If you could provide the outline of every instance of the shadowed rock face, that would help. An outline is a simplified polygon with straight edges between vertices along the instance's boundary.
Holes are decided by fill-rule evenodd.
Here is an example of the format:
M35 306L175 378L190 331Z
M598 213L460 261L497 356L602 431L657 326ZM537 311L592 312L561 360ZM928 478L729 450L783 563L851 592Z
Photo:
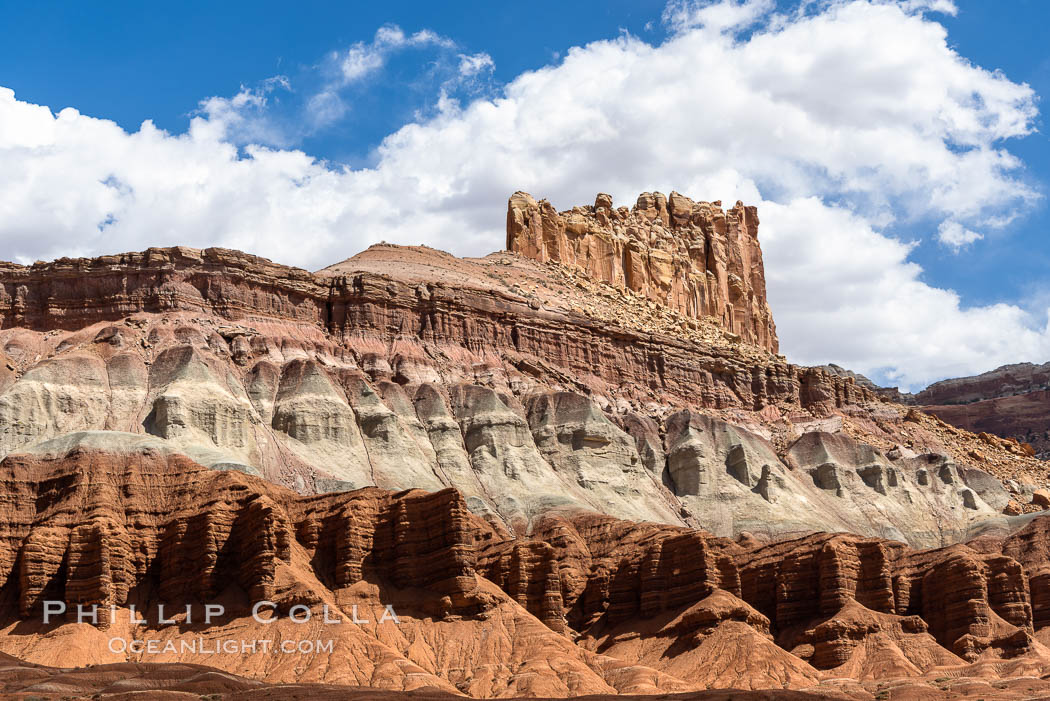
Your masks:
M819 530L836 530L881 536L927 546L967 540L986 529L1009 531L1012 522L1001 513L1011 496L998 480L982 471L962 468L942 456L891 459L872 447L840 433L809 431L788 445L781 458L767 440L744 429L705 415L684 411L672 415L666 423L667 476L671 489L690 514L701 514L704 527L722 536L748 532L770 538Z
M0 649L32 663L68 666L136 661L105 642L121 635L163 642L231 637L272 640L332 639L333 651L301 656L290 666L278 655L202 654L176 646L147 660L156 663L201 663L270 683L328 683L405 690L423 688L482 697L682 692L716 686L755 689L810 688L827 679L854 679L852 691L863 695L868 680L954 676L1005 678L1050 672L1050 652L1041 644L1050 618L1050 518L1039 518L1007 539L990 538L932 551L913 550L900 542L824 533L767 545L724 539L696 530L581 513L545 516L521 537L472 513L457 490L390 492L374 488L306 497L240 472L210 470L166 449L161 440L143 436L119 454L87 439L51 445L48 454L8 456L0 465L6 505L0 513L0 584L10 605L0 608ZM42 623L44 600L101 607L97 621L79 624L72 613ZM302 626L285 620L294 605L342 623ZM252 604L273 601L280 620L262 624L251 619ZM219 601L227 609L209 624L200 621L203 603ZM143 627L128 624L131 604L148 621ZM401 622L379 622L388 603ZM160 624L160 604L176 624ZM256 688L250 681L230 679L235 688ZM139 672L113 670L132 680Z
M507 249L542 262L551 260L583 269L591 278L630 290L693 318L711 317L748 342L775 352L778 347L775 327L766 298L764 269L757 235L758 223L757 209L738 203L726 212L719 203L695 202L677 193L641 193L632 209L614 207L610 196L599 193L593 206L577 207L559 214L546 199L538 202L525 192L517 192L509 200L507 222Z

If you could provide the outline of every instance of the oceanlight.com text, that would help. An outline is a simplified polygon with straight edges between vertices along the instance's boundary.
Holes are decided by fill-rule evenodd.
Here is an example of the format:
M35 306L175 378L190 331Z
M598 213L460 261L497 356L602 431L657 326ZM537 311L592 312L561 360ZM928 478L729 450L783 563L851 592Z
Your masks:
M108 645L109 651L115 654L151 655L174 654L217 655L221 654L236 655L261 654L303 654L332 653L334 649L334 640L275 640L269 639L195 638L172 640L148 639L127 639L118 637L110 638Z

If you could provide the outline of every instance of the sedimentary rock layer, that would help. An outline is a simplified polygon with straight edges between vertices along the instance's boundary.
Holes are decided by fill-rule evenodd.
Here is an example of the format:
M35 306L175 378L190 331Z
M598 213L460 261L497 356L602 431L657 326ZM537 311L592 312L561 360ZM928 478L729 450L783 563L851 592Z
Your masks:
M632 291L695 318L711 317L750 343L776 352L778 345L775 327L766 297L765 275L759 242L757 209L738 202L726 212L719 202L696 202L678 193L641 193L632 209L614 206L610 195L599 194L593 206L575 207L559 214L547 200L537 201L527 193L518 192L509 199L507 222L507 249L542 262L551 260L580 268L593 278Z
M944 380L932 384L925 389L907 398L910 403L921 405L947 405L966 404L985 400L1019 395L1031 392L1050 389L1050 363L1039 365L1028 363L1019 363L1000 367L994 370L974 376Z
M930 413L951 424L974 432L991 434L1016 440L1031 447L1031 452L1041 459L1050 459L1050 390L1038 390L1014 395L963 404L933 405L924 406L923 410Z
M62 456L81 448L126 455L145 449L164 454L182 454L212 468L255 474L307 494L374 486L397 490L458 488L471 510L520 533L552 508L597 511L623 518L702 527L724 536L750 530L763 536L841 529L930 547L1011 526L1002 512L1009 500L1030 501L1032 484L1003 487L983 473L1004 468L1020 474L1028 463L1004 444L975 459L932 421L885 404L851 378L790 363L700 324L673 334L644 328L685 319L651 302L608 288L508 253L464 261L435 251L381 246L315 275L224 250L156 249L140 254L7 268L0 275L0 345L6 358L0 384L0 453ZM832 434L869 447L798 455L805 433ZM921 454L939 454L935 475L909 461ZM624 308L639 310L619 324L603 313Z
M138 661L136 654L112 650L109 639L158 640L158 649L187 639L332 640L332 648L293 657L265 654L205 654L177 646L147 657L153 663L202 663L268 682L321 682L402 690L424 688L484 697L677 692L713 687L821 689L825 681L853 679L856 692L870 679L947 676L1012 677L1050 671L1050 654L1041 642L1050 621L1050 519L1040 518L1006 539L991 538L926 552L897 542L839 534L818 534L770 544L720 538L693 529L620 520L593 514L547 515L528 536L518 536L473 514L457 490L392 492L375 489L305 497L240 472L209 470L183 457L146 451L128 458L82 447L63 457L9 456L0 465L6 505L0 515L0 583L10 604L0 610L0 649L34 663L76 665ZM67 601L70 610L43 623L44 601ZM204 603L222 602L225 611L209 622L201 621ZM100 607L98 617L77 621L76 605ZM263 623L251 618L253 604L267 603ZM294 624L289 618L310 611L310 624ZM146 624L129 624L131 605ZM398 621L383 618L388 605Z
M739 406L750 409L782 401L809 406L859 402L872 399L875 395L833 375L769 359L762 367L751 367L732 347L704 348L667 335L662 337L601 323L565 306L548 310L522 295L478 285L442 284L438 273L430 284L416 283L362 270L349 274L315 275L231 250L172 248L91 259L67 259L26 267L6 263L0 270L0 328L42 331L76 331L102 321L118 321L139 313L182 312L204 314L228 321L269 320L318 327L340 341L374 342L394 378L403 372L410 381L413 363L437 364L418 346L425 344L522 356L519 362L536 355L526 372L540 372L547 365L629 392L643 398L657 392L680 401L713 406ZM243 362L263 349L251 347L256 335L243 328L215 329L212 341ZM13 367L25 360L17 344L5 351ZM484 279L498 263L478 264L474 277ZM407 340L405 352L389 355L389 348L395 339ZM98 340L120 345L117 330ZM547 277L544 269L523 265L537 277ZM440 269L444 254L433 252L435 267ZM391 257L401 256L401 249L392 249Z

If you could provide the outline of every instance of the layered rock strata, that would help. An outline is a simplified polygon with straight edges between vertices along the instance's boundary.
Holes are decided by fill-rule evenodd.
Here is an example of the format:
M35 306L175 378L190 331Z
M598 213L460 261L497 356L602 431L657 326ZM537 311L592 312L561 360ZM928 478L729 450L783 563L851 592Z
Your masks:
M840 529L930 547L1012 527L1005 504L1031 500L1028 461L1009 444L982 446L979 460L958 436L931 419L876 400L872 390L820 368L801 368L701 324L678 326L685 318L649 301L621 322L609 310L635 309L636 297L571 275L554 263L543 265L507 253L468 261L428 249L379 246L316 275L225 250L155 249L141 253L0 270L0 344L6 359L0 383L0 455L19 451L47 458L81 448L121 454L146 444L159 454L181 454L214 469L257 475L307 494L374 486L397 490L458 488L472 511L521 534L544 512L570 509L703 528L728 536L748 529L763 536ZM813 433L857 447L800 453ZM1005 487L986 473L1018 479ZM927 457L933 467L913 464L920 454Z
M918 393L904 396L904 400L936 415L948 423L973 431L1014 439L1031 446L1032 452L1042 459L1050 459L1050 363L1040 365L1021 363L1001 367L978 376L950 379L935 383Z
M910 663L909 674L935 666L949 666L991 655L1007 660L1031 652L1045 654L1035 635L1044 625L1044 576L1048 525L1043 517L1004 540L984 539L972 545L917 552L898 542L840 534L818 534L758 547L690 531L583 516L572 519L548 518L531 537L550 546L545 558L534 562L532 577L517 577L514 590L534 592L518 601L551 621L551 602L561 602L565 624L584 634L584 643L605 652L638 637L638 620L668 620L696 607L693 626L677 625L678 635L695 636L697 624L709 630L723 620L740 620L768 637L757 643L759 657L787 651L819 670L840 668L858 654L872 655L872 639L880 639L876 646L897 646ZM499 583L510 546L497 543L481 558L482 571ZM663 624L658 637L672 637L675 627ZM516 542L512 550L537 549L531 542ZM552 570L560 572L560 583L549 577Z
M274 339L251 323L281 322L283 331L300 336L299 344L325 339L398 381L418 382L434 375L438 361L426 352L432 349L511 357L519 373L559 377L545 367L566 372L591 389L612 392L640 402L658 397L704 406L755 409L782 401L806 407L832 407L872 400L875 394L819 369L800 368L768 357L759 368L741 360L738 347L702 348L669 335L659 337L601 323L566 305L545 309L529 295L475 285L442 284L438 273L428 285L359 270L340 275L338 267L319 276L230 250L173 248L92 259L63 260L26 267L6 263L0 270L0 328L51 332L51 337L140 314L183 313L214 318L211 328L152 330L143 337L133 329L99 327L93 340L122 350L146 342L152 347L178 342L204 345L243 366L271 353ZM4 349L10 365L24 370L38 356L58 349L42 343L31 351L10 332ZM485 269L499 264L487 260L473 272L478 279L502 272ZM519 263L536 278L549 277L548 270ZM433 251L434 267L440 269L446 255ZM388 256L397 257L403 249L388 248ZM397 340L403 347L390 351Z
M1000 367L994 370L971 377L955 378L936 382L919 392L908 397L908 403L920 405L957 405L1013 396L1050 389L1050 363L1039 365L1028 363L1019 363Z
M0 609L0 649L32 663L74 665L133 662L206 664L267 682L328 683L405 690L426 688L481 697L681 692L712 687L831 690L852 679L851 692L872 694L864 684L889 678L1030 677L1050 672L1050 651L1041 643L1050 627L1050 518L1038 518L1011 536L924 551L882 539L825 533L764 545L747 538L730 540L687 528L626 521L593 514L551 514L538 521L530 535L517 537L473 514L457 490L391 492L372 488L339 494L303 496L238 471L215 471L144 444L122 455L72 445L62 456L9 455L0 465L6 504L0 516L0 581L7 604ZM233 638L272 641L331 640L332 647L296 655L199 653L176 642ZM112 649L107 640L158 640L157 651L146 656ZM71 610L43 623L43 603L67 601ZM99 606L102 616L80 621L73 605ZM207 623L202 620L203 604L218 602L225 610ZM252 605L269 601L263 623L252 619ZM129 623L131 605L145 624ZM310 611L308 625L289 621ZM388 605L398 621L383 618Z
M725 211L719 202L695 202L681 194L641 193L633 208L614 207L611 196L599 193L593 206L577 207L559 214L547 200L536 201L531 195L518 191L509 200L507 220L507 249L544 263L551 260L582 269L594 279L629 290L694 318L711 317L748 342L776 353L778 345L775 327L766 297L765 276L758 234L758 209L739 203Z

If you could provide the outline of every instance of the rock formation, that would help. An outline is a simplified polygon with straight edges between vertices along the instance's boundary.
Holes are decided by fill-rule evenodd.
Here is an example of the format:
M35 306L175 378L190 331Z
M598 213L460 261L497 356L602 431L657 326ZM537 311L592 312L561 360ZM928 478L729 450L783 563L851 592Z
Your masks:
M946 675L1008 681L1050 671L1050 551L1045 468L1019 441L972 434L894 400L869 382L837 366L805 369L777 355L752 209L643 195L632 212L608 200L560 214L520 193L511 199L507 251L465 260L429 249L380 245L314 274L234 251L179 248L0 268L0 650L25 662L0 661L12 679L56 679L56 666L103 665L142 693L165 674L187 693L274 693L274 683L329 685L482 697L693 693L706 688L797 689L870 698L889 675L927 686ZM328 641L333 647L290 656L184 649L190 640ZM112 638L157 641L157 654L111 649ZM42 682L19 693L82 690L81 682ZM47 601L64 601L69 609L51 624L42 621ZM226 618L205 622L199 617L208 602L222 602ZM271 619L255 620L252 605L271 601ZM77 606L98 610L78 621ZM383 620L389 605L401 622Z
M829 529L901 539L918 546L941 545L1012 527L1004 505L1029 502L1035 485L1014 445L982 446L982 460L928 416L913 420L849 376L789 364L766 350L729 338L717 324L689 318L627 291L615 291L552 261L543 265L508 253L466 261L429 249L379 246L315 275L229 250L164 249L88 260L68 260L0 270L0 341L8 373L0 386L0 454L58 455L74 446L118 453L146 443L159 453L182 454L205 466L260 476L306 494L376 486L387 489L460 490L472 511L521 534L551 509L583 509L625 518L696 527L727 537L748 530L767 538ZM825 433L849 449L801 454L798 445ZM942 455L936 468L915 468L909 460L920 455ZM987 474L1016 478L1003 484Z
M897 542L842 534L815 534L762 546L747 538L731 540L688 528L627 521L586 513L547 514L522 538L473 514L456 490L391 492L372 488L337 494L302 496L242 472L210 470L176 454L167 454L147 440L120 453L76 443L48 456L11 455L0 463L6 505L0 517L0 585L11 605L0 609L0 649L32 665L103 665L147 688L123 662L206 665L268 683L325 683L399 690L423 689L483 697L682 692L707 688L820 689L852 678L851 692L870 696L870 684L892 677L932 680L948 677L1008 678L1050 671L1050 650L1042 644L1050 622L1050 517L1039 517L1011 535L926 552ZM199 641L234 640L331 642L331 647L294 656L206 651ZM112 639L153 644L153 654L113 650ZM66 601L70 609L43 620L45 601ZM227 678L233 689L266 689L245 679ZM204 621L204 604L221 601L224 611ZM195 667L191 676L202 690L208 677ZM261 620L252 617L252 606L267 601Z
M1014 396L1031 392L1050 389L1050 363L1039 365L1028 363L1020 363L1000 367L996 369L976 376L943 380L932 384L925 389L909 397L909 402L918 405L949 405L966 404L990 399Z
M415 690L409 693L376 688L322 683L268 683L236 675L205 666L182 663L124 663L100 664L83 670L27 663L0 652L0 693L15 699L88 698L106 701L124 701L130 698L148 698L152 701L180 701L204 699L211 701L258 701L278 698L287 701L458 701L462 695L431 688ZM768 691L745 691L730 689L663 695L661 699L677 701L770 701L775 698L781 701L819 701L830 697L826 690L806 692L784 690ZM993 699L1012 699L1028 689L1050 689L1050 684L1040 680L1021 679L1010 682L997 682L967 680L968 690L980 689L984 696ZM618 698L642 701L644 696L589 695L586 701L597 701ZM910 684L905 680L905 688L928 687L927 698L937 698L938 690L921 681ZM64 696L48 693L59 687Z
M552 260L584 270L591 278L631 291L694 318L711 317L748 342L776 353L778 345L773 318L767 302L762 255L757 233L759 221L756 208L737 203L726 212L719 202L694 202L681 194L642 193L633 208L614 207L611 196L599 193L593 206L581 207L558 213L546 199L538 202L526 192L516 192L509 200L507 220L507 249L541 262Z
M998 445L1000 438L1019 443L1027 454L1045 460L1050 459L1050 363L1042 365L1021 363L1004 366L976 376L941 380L914 394L901 392L895 387L879 387L866 377L833 364L820 367L837 376L853 378L857 385L890 402L919 407L949 424L977 433L988 445Z

